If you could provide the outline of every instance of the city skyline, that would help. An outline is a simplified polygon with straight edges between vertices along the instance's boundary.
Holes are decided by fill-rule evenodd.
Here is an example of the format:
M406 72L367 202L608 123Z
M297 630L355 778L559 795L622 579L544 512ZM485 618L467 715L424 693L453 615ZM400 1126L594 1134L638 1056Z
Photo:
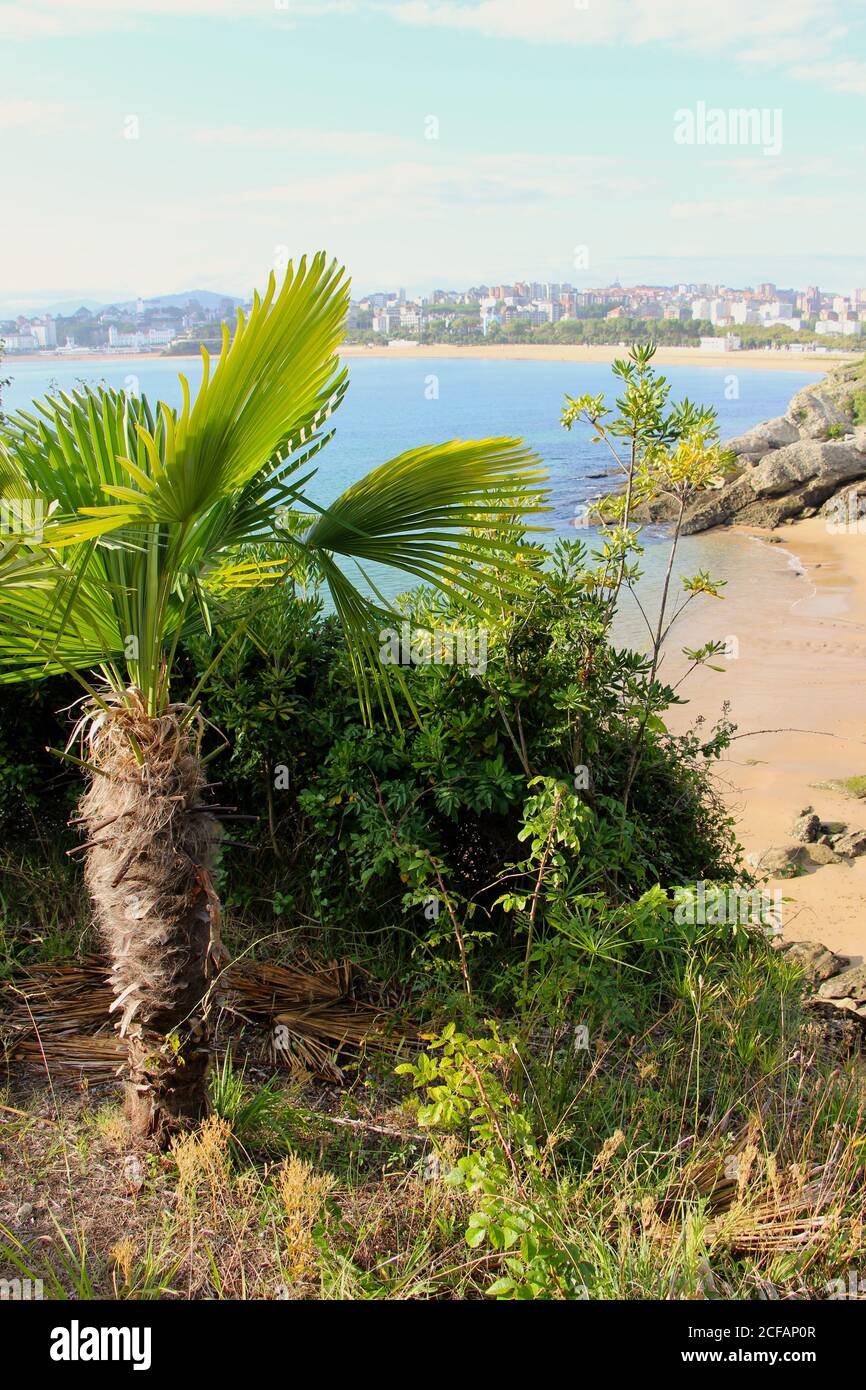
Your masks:
M866 331L866 286L846 295L813 284L803 288L783 287L767 280L744 288L691 282L663 285L577 287L570 282L516 281L512 283L482 284L456 289L439 288L413 299L404 289L380 290L351 299L346 328L381 341L428 340L431 333L450 335L455 324L458 338L479 331L484 338L508 329L524 331L578 320L690 324L689 335L701 334L700 345L712 346L720 332L732 350L742 346L735 329L756 328L791 345L819 337L848 339L857 347ZM218 341L221 322L233 323L237 307L249 308L242 297L195 290L185 293L76 309L72 312L0 317L0 350L9 355L56 351L190 350L199 341Z
M864 19L849 0L771 0L759 9L737 0L724 18L671 4L592 0L466 0L462 3L348 0L242 4L237 0L143 0L127 13L100 0L35 0L0 5L0 33L11 59L0 109L8 206L0 282L0 314L62 301L130 299L194 287L247 295L284 256L324 247L349 267L358 294L399 282L415 295L446 285L533 276L590 285L673 282L819 284L847 294L866 281L866 262L855 231L864 221L862 114L866 91Z

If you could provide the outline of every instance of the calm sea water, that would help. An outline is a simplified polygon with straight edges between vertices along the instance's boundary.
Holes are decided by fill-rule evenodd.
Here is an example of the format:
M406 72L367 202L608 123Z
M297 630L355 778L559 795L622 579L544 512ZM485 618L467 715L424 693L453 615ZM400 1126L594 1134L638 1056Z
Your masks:
M349 359L351 383L345 402L334 419L338 432L319 457L320 469L308 492L320 505L330 501L370 468L413 446L456 438L520 435L543 460L550 474L552 512L543 519L554 535L591 537L592 531L575 531L574 516L584 502L613 486L613 461L603 445L592 445L590 430L580 427L567 434L558 424L564 393L605 392L612 404L616 385L608 364L478 359L443 359L422 357ZM202 377L200 361L173 359L17 363L7 357L2 371L13 378L2 399L7 412L59 388L67 390L82 382L139 390L151 399L180 405L178 370L185 372L194 391ZM757 422L782 413L795 390L815 379L814 373L744 368L739 372L692 366L661 369L672 385L672 399L687 397L717 409L723 438L733 437ZM704 567L733 586L738 576L758 563L754 542L720 533L683 539L676 573L689 573ZM666 552L663 529L648 528L643 535L648 547L644 564L647 600L657 587ZM622 637L637 642L641 636L635 614L622 613ZM406 586L401 576L378 575L387 593L394 594Z

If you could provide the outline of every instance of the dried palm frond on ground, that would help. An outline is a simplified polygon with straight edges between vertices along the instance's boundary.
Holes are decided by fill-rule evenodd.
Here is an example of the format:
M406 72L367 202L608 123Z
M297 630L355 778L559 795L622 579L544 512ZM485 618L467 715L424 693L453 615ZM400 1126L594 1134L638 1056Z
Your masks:
M709 1249L723 1248L736 1255L772 1256L782 1254L801 1254L810 1263L817 1260L839 1231L839 1214L847 1195L858 1191L861 1219L866 1213L858 1146L836 1142L825 1162L808 1164L796 1161L780 1166L775 1153L763 1150L760 1117L755 1116L732 1136L723 1153L687 1167L667 1196L659 1203L651 1227L655 1238L669 1244L681 1238L678 1212L696 1194L705 1200L710 1218L702 1233Z
M377 995L376 986L350 961L282 965L239 961L222 971L215 986L220 1012L215 1030L217 1046L238 1033L238 1025L249 1025L263 1050L267 1047L273 1060L321 1079L339 1082L342 1078L339 1063L341 1053L358 1054L368 1041L393 1050L410 1035ZM114 1075L125 1054L124 1044L112 1030L108 1010L112 997L106 961L93 955L83 960L40 963L24 970L0 993L0 1032L12 1061L40 1064L61 1072Z

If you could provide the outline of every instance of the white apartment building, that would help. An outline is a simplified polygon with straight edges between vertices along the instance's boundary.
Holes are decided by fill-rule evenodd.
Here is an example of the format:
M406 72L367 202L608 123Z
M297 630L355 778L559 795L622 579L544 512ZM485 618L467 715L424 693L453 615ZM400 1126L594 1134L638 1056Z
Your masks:
M738 325L751 324L756 324L760 322L760 315L749 300L731 301L730 308L730 317L733 323Z
M397 329L400 323L400 317L399 312L384 310L374 313L372 319L372 325L373 331L388 335Z
M56 324L52 316L48 315L42 319L31 322L31 331L39 347L44 349L49 348L55 348L57 344Z
M24 352L33 352L39 347L36 339L31 332L14 332L0 335L4 349L7 353Z
M815 325L815 332L820 335L840 334L846 336L857 336L866 330L866 325L863 321L851 318L837 320L818 320Z
M129 333L120 332L114 325L109 325L108 338L109 346L113 348L124 348L136 350L160 346L168 346L173 340L175 335L173 329L157 329L139 330Z
M425 327L426 319L419 306L415 304L401 305L399 316L399 327L406 331L421 331Z

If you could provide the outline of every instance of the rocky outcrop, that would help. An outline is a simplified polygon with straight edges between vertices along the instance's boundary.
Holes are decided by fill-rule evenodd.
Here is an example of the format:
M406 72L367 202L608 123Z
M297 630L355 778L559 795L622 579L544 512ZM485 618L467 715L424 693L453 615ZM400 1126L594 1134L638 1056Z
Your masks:
M789 841L770 847L761 853L754 852L746 856L746 861L759 880L792 878L809 871L810 867L820 867L827 864L838 864L866 854L866 830L854 829L843 823L824 822L810 805L801 810L792 826Z
M855 831L848 831L832 838L832 844L835 852L846 857L856 857L866 853L866 831L859 830Z
M849 958L835 953L819 941L780 942L780 948L789 962L801 971L804 985L803 1006L806 1021L803 1027L803 1040L811 1050L814 1045L836 1057L862 1051L866 1042L866 968L863 964L851 965Z
M782 944L782 949L787 960L802 970L805 982L815 989L833 976L837 975L850 963L848 957L837 954L819 942L803 941Z
M797 391L784 415L758 425L726 444L730 462L723 487L703 493L687 506L683 521L685 535L732 523L773 529L786 521L815 514L822 507L831 519L843 501L846 519L852 514L848 498L866 476L866 423L862 423L866 399L866 357L862 362L841 364L830 371L824 381ZM640 521L668 521L675 513L671 499L660 497L635 517ZM866 496L862 506L856 504L855 515L866 514Z
M825 979L818 987L816 994L808 1001L812 1006L829 1005L835 1009L853 1014L866 1022L866 965L860 964Z

